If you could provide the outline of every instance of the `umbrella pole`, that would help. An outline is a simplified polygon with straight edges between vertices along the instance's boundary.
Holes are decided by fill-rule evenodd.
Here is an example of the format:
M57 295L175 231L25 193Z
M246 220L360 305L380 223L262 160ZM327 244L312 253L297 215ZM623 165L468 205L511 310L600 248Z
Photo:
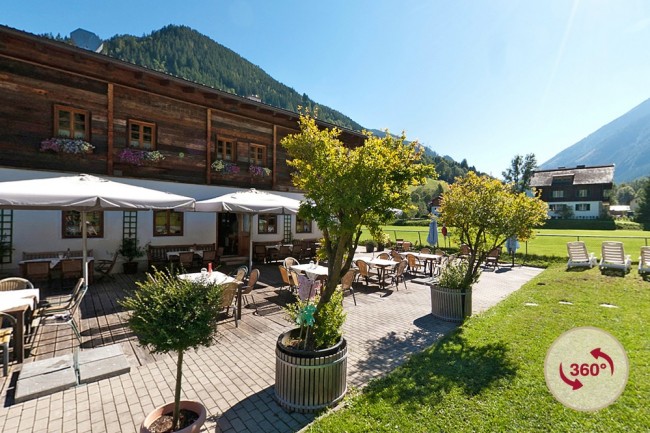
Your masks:
M88 286L88 274L87 251L87 215L86 211L81 211L82 233L82 241L83 259L82 264L83 262L83 269L84 287L87 288Z

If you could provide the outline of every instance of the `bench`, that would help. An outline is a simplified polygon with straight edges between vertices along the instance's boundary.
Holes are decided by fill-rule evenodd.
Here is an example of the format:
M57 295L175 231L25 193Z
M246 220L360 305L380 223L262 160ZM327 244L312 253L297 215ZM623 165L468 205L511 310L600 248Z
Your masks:
M160 269L166 267L169 263L167 252L188 251L192 249L200 251L211 251L216 250L216 244L212 243L213 244L197 244L175 245L153 245L149 244L147 249L148 267L150 270L155 267ZM218 262L219 258L217 256L216 261Z

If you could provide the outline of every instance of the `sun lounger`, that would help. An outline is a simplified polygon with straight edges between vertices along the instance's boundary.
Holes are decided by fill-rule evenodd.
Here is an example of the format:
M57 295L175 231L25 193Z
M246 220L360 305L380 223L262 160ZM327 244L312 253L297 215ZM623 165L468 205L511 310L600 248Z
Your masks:
M641 254L639 258L639 263L638 270L639 274L645 274L650 273L650 246L641 246Z
M577 241L573 242L567 242L567 250L569 257L567 264L567 269L574 267L586 267L593 268L597 263L597 259L593 253L588 253L585 243L581 241Z
M607 241L602 243L602 257L599 266L600 270L607 269L618 269L626 271L630 271L631 263L630 255L625 255L624 251L623 242L617 242Z

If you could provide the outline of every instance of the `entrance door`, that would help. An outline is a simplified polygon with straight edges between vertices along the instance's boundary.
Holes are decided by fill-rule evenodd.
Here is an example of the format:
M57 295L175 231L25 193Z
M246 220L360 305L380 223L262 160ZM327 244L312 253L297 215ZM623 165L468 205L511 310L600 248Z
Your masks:
M239 222L240 220L238 237L239 251L239 256L249 256L250 245L251 227L251 220L252 216L249 214L239 214Z
M218 213L217 242L217 247L224 247L224 255L235 255L240 254L238 250L239 246L238 232L239 230L237 214L231 213Z

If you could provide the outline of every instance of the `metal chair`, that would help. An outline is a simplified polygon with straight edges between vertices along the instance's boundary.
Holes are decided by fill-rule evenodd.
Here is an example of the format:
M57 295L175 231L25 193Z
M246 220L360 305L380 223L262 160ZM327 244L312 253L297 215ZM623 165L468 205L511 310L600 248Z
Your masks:
M292 266L300 264L298 260L292 257L286 257L283 261L283 267L288 270L291 269Z
M234 276L235 280L242 282L244 282L245 279L248 273L248 268L246 265L242 265L237 268L237 269Z
M80 346L82 342L79 326L74 318L87 291L87 287L83 283L83 279L82 277L76 286L80 288L74 292L69 302L60 306L47 307L40 310L39 312L43 325L61 325L66 324L70 326L79 342Z

